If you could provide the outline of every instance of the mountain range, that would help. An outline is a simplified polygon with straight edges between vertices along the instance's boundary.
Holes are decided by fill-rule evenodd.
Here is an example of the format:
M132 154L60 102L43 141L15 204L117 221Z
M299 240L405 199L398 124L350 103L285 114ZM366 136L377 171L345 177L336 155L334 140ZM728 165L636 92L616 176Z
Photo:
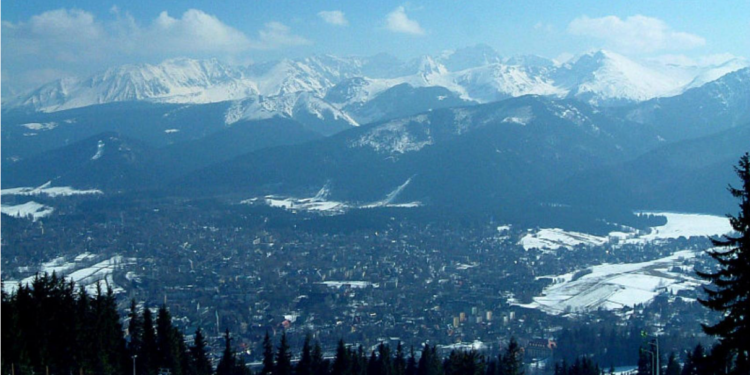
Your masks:
M720 212L731 209L732 202L721 190L732 178L731 167L750 142L750 67L740 58L709 66L680 66L638 62L608 51L592 51L562 63L536 56L503 58L487 46L475 46L403 62L384 54L362 59L319 56L239 67L212 60L171 59L158 65L132 65L113 68L83 80L60 80L23 95L3 100L2 188L51 184L101 189L108 193L156 189L177 195L223 197L234 202L269 203L289 207L373 208L378 207L423 207L497 215L510 221L537 213L536 220L550 216L549 209L618 213L649 208Z

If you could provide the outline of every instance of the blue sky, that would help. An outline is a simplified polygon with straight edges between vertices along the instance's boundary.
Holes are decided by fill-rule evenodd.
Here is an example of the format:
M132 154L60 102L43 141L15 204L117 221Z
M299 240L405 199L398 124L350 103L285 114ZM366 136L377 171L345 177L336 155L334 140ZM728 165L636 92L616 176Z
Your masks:
M125 2L89 1L17 1L2 3L2 75L3 95L27 89L57 78L73 75L84 76L113 65L142 62L157 63L167 58L182 56L199 58L214 57L233 63L246 63L321 53L364 56L384 52L406 59L481 43L491 46L503 55L536 54L550 58L571 56L591 49L605 48L636 58L665 57L682 61L709 61L716 55L729 54L748 57L750 49L750 0L722 1L462 1L398 2L245 0L241 1L134 1Z

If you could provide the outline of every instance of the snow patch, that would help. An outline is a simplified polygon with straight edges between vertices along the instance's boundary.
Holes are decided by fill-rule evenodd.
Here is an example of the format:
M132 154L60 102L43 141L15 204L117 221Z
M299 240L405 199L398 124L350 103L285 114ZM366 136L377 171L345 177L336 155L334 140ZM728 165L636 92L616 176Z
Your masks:
M561 248L571 248L579 245L594 246L598 246L607 243L607 238L592 235L578 232L571 232L556 228L550 229L541 229L534 233L527 234L518 242L525 250L536 249L544 249L555 250Z
M91 160L98 160L102 156L104 152L105 144L102 140L99 140L97 146L97 150L94 156L92 156Z
M75 189L69 186L63 187L51 187L51 181L37 187L21 187L4 189L0 190L0 195L31 196L38 196L45 195L52 198L62 196L85 195L93 195L104 194L101 190L96 189L80 190Z
M596 236L583 233L565 231L557 228L547 229L541 229L523 236L518 242L525 250L538 249L555 250L561 248L571 248L579 245L590 246L600 246L608 243L614 246L621 246L627 244L636 244L657 243L661 241L683 237L687 238L694 237L717 236L733 232L728 218L719 216L700 214L692 214L661 212L643 212L639 215L665 216L668 221L664 226L653 227L647 232L638 231L624 232L617 231L609 233L607 237Z
M317 283L327 286L331 288L338 289L342 287L346 287L354 289L359 289L366 288L371 286L375 288L379 288L379 284L366 281L325 281Z
M586 268L582 276L580 271L572 272L564 275L546 276L539 278L551 278L553 283L544 289L541 295L537 297L529 304L515 304L522 307L539 309L553 315L568 313L582 313L599 309L615 310L640 304L647 304L661 293L671 293L681 290L691 290L703 285L703 281L686 274L666 272L664 270L676 266L691 266L697 252L690 250L683 250L666 257L647 262L618 264L605 264Z
M391 207L417 207L422 204L419 202L414 202L399 204L395 204L393 203L400 193L408 186L411 181L413 176L408 179L402 184L388 194L385 199L377 202L362 206L362 208Z
M35 222L39 219L50 215L54 212L54 208L32 201L18 205L2 205L0 210L3 214L18 218L28 218Z
M86 290L90 294L96 294L96 284L100 282L106 283L102 287L106 292L106 285L112 287L115 293L121 293L125 290L114 284L113 273L115 270L124 266L135 264L135 258L128 258L118 255L89 266L85 266L82 264L96 257L86 252L75 257L73 262L65 262L63 257L57 258L40 266L40 273L48 272L46 273L56 272L58 276L65 275L67 280L71 280L80 285L84 285ZM8 293L12 293L16 291L20 285L30 285L36 276L35 275L24 278L20 281L8 280L4 280L2 289Z
M423 134L415 134L409 130L409 125L413 123L420 124L424 123L429 124L429 118L425 115L395 120L386 123L376 127L358 139L351 142L349 147L369 147L378 152L382 152L403 154L409 152L418 151L425 147L433 144L433 140L428 131Z
M46 131L51 130L57 127L59 125L55 122L48 122L44 123L31 123L21 124L20 126L24 127L30 130L41 131Z

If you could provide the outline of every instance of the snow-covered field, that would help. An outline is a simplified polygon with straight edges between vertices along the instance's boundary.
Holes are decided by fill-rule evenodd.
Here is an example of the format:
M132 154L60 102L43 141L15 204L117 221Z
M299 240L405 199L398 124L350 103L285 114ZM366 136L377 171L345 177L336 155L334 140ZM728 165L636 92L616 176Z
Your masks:
M688 238L693 237L718 236L732 232L731 225L726 217L710 215L661 212L644 212L640 213L667 217L667 222L664 226L653 227L648 231L611 232L608 236L596 236L584 233L566 231L558 228L549 228L536 230L525 235L517 242L527 250L535 248L545 250L556 250L560 248L572 248L579 245L592 246L600 246L608 243L615 247L625 244L640 244L651 243L682 237Z
M421 202L392 203L410 182L410 177L406 182L387 194L386 198L380 201L362 205L329 200L326 198L330 195L330 191L327 185L322 188L314 197L307 198L285 197L274 195L270 195L260 198L252 198L241 201L242 204L256 204L260 203L273 207L281 208L290 211L305 211L322 213L332 215L341 214L350 209L361 209L385 207L412 208L421 206Z
M72 280L78 285L84 285L87 291L93 295L96 291L96 284L102 281L102 287L105 292L107 285L111 287L115 293L125 292L122 288L116 286L113 280L113 273L117 268L135 263L135 259L131 258L126 258L118 255L91 265L91 261L97 257L89 253L83 253L75 257L71 261L67 261L62 257L56 258L51 261L42 264L39 269L40 274L46 272L50 274L54 271L58 276L64 275L67 280ZM18 289L19 285L24 285L32 283L36 275L25 278L19 281L15 280L3 280L3 290L8 293L11 293Z
M539 309L551 314L573 313L590 311L598 309L615 310L639 304L647 304L661 292L675 293L681 290L692 290L702 285L702 281L688 274L668 271L674 267L692 269L696 251L684 250L663 258L641 263L613 264L603 264L561 275L543 276L551 278L554 282L529 304L517 304L523 307ZM546 251L552 251L562 248L570 249L576 246L597 246L606 245L616 248L629 244L642 244L657 243L681 237L685 238L723 235L731 232L732 228L727 218L711 215L657 212L644 212L643 214L665 216L667 220L665 225L651 228L647 231L612 232L607 236L594 236L586 233L570 232L559 229L540 229L526 234L517 242L527 250L534 248Z
M702 281L683 273L670 272L673 266L684 266L692 268L692 263L697 253L691 250L683 250L670 256L647 262L619 264L605 264L587 268L588 273L573 280L578 271L561 275L543 276L551 278L554 282L529 304L517 304L522 307L539 309L550 314L577 313L600 309L612 310L648 303L661 292L675 293L681 290L692 290L702 285Z
M607 238L592 235L578 232L570 232L555 228L550 229L541 229L533 233L530 233L522 237L518 244L522 246L527 250L534 248L555 250L561 247L574 247L578 245L586 245L595 246L607 243Z
M79 195L92 195L103 194L102 190L95 189L83 190L79 190L69 186L63 187L52 187L50 181L38 187L23 187L4 189L0 190L0 195L34 196L43 195L53 197Z
M31 220L36 221L41 218L48 216L54 212L54 208L32 201L30 201L25 203L17 205L4 205L0 206L0 211L3 214L18 218L31 218Z

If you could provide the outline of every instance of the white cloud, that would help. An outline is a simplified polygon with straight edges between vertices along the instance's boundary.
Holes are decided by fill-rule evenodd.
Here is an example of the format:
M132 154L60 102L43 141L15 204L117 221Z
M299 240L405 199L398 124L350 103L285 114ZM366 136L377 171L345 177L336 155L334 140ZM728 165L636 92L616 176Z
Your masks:
M641 15L637 15L622 19L614 15L598 18L591 18L584 16L574 19L568 26L568 32L574 35L585 36L602 40L608 48L612 48L625 52L644 53L668 50L684 50L703 46L706 42L704 38L693 34L673 30L662 20Z
M426 34L425 30L421 27L417 21L408 18L404 6L400 6L386 16L386 28L392 32L409 34L422 36Z
M292 33L290 28L279 22L269 22L264 25L264 29L259 31L259 37L258 41L253 43L253 47L259 49L271 49L289 46L294 46L311 44L311 42L305 38Z
M338 26L347 26L349 21L345 18L345 14L342 11L336 10L331 11L320 11L317 15L327 23Z
M133 35L136 39L140 39L144 43L138 43L143 47L157 51L180 53L230 53L243 51L252 48L253 44L245 34L223 23L217 17L195 9L190 9L183 13L182 18L173 18L167 12L163 12L146 28L142 31L141 35Z

